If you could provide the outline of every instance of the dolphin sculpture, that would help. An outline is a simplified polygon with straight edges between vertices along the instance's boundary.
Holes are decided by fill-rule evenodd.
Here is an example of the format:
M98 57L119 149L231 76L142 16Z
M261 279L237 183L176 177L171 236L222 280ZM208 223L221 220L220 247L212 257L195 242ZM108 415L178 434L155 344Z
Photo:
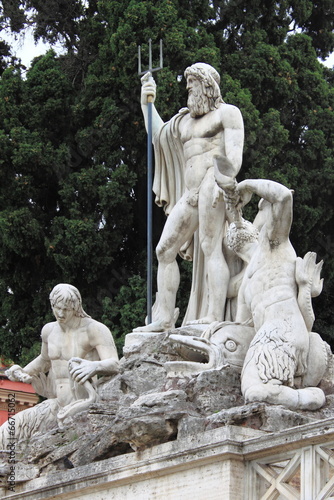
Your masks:
M228 367L232 367L241 373L244 359L250 343L255 334L254 328L247 323L245 324L226 322L214 322L203 332L201 336L193 336L174 334L170 334L169 338L172 343L176 345L176 349L183 359L182 361L170 361L165 363L165 368L169 377L176 376L191 376L209 370L221 370Z

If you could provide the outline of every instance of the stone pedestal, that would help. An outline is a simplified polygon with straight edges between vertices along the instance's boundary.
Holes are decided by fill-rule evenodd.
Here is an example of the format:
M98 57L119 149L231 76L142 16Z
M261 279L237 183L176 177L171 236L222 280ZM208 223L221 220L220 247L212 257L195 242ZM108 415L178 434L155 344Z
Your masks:
M76 468L43 475L29 481L20 477L20 470L16 471L15 491L0 490L0 498L27 500L61 499L102 500L106 499L139 500L204 500L257 500L273 498L308 500L332 498L334 490L334 418L324 420L272 433L234 426L227 426L152 447L141 452L134 452Z

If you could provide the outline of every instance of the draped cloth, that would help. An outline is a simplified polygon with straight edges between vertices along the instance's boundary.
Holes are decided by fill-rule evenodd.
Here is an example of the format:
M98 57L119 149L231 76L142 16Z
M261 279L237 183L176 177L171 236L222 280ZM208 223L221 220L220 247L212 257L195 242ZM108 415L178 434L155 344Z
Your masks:
M153 184L153 191L155 195L155 203L159 206L164 208L166 215L169 215L174 206L184 193L185 189L184 171L185 165L184 159L183 146L180 138L179 125L180 121L188 112L187 108L183 108L170 121L165 123L153 138L153 142L155 154L155 168Z
M154 137L153 140L155 155L155 169L153 185L153 191L155 195L155 202L158 206L163 207L167 217L177 202L182 196L186 189L184 177L185 163L182 143L180 137L179 124L181 120L189 111L187 108L182 108L170 121L165 123ZM192 283L189 302L183 323L197 319L206 315L208 304L208 291L206 275L206 268L204 255L200 247L199 242L198 231L196 231L191 241L189 241L181 248L179 253L184 260L193 261Z

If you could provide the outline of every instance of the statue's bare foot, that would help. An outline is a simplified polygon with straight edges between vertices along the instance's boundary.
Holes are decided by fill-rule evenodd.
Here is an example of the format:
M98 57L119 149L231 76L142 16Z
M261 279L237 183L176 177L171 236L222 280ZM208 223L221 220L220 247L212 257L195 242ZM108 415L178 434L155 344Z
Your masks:
M217 320L218 319L213 316L209 316L209 315L202 318L195 320L194 320L187 322L187 325L202 324L210 324L217 321Z
M156 321L146 325L133 329L133 332L144 332L153 333L158 332L156 333L167 331L171 329L172 325L162 321Z

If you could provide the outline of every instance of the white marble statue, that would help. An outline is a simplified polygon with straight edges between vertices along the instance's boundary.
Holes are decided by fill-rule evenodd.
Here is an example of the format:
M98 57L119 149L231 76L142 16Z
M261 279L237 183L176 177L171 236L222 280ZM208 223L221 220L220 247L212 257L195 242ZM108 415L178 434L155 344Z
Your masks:
M316 255L310 252L302 259L297 257L289 238L292 221L293 194L290 190L278 183L267 180L245 180L238 184L236 197L227 202L232 204L239 197L239 204L246 205L254 193L260 197L259 210L254 226L246 220L231 224L227 236L228 244L247 264L239 291L236 322L242 323L252 320L256 333L247 352L241 376L243 394L247 402L258 401L283 405L292 409L307 409L312 410L322 407L325 401L325 395L321 389L313 386L318 384L326 367L323 356L316 358L316 348L309 357L311 331L314 319L311 298L320 294L322 289L320 274L322 263L315 264ZM319 342L312 337L312 346ZM311 358L312 370L308 365Z
M279 183L268 180L249 180L240 182L234 191L225 192L227 207L238 214L242 206L249 202L254 193L261 198L258 213L253 224L237 216L236 222L231 223L226 236L227 244L246 264L242 272L237 276L234 285L238 294L237 312L235 322L214 322L204 332L200 338L172 334L169 338L183 349L184 357L193 361L166 362L166 369L170 376L196 374L209 369L223 369L228 365L241 370L241 389L247 403L256 401L283 405L290 409L313 410L321 408L325 402L324 392L318 386L326 371L331 365L332 354L329 347L318 334L312 331L314 316L311 299L321 293L323 281L320 277L322 262L316 264L316 253L308 252L304 258L297 257L289 238L292 221L293 192ZM220 171L216 168L216 179L220 185ZM202 359L199 363L191 351L195 351L198 359L202 352Z
M173 333L169 335L169 339L184 360L172 361L166 362L164 366L167 372L167 377L189 377L208 370L222 370L229 367L240 373L242 368L247 351L255 333L253 326L245 324L238 324L234 322L225 321L223 322L215 322L205 329L201 336L194 336L186 334L181 334Z
M185 321L196 320L201 323L209 323L223 320L225 304L230 272L222 251L222 243L225 232L226 211L221 189L217 185L214 174L214 164L217 160L223 168L225 189L235 189L235 177L241 168L244 136L243 120L239 109L223 101L219 87L220 77L216 70L208 64L198 63L186 69L185 74L188 92L188 108L181 109L169 122L164 123L153 104L152 117L153 140L155 151L155 175L153 188L158 206L163 206L168 217L156 251L158 260L157 297L151 324L134 329L137 331L156 332L168 330L175 325L175 303L179 282L179 271L176 259L178 253L188 260L193 260L193 274L191 296ZM156 97L156 85L149 73L142 78L141 103L147 129L148 113L147 109L148 97Z
M96 375L113 375L119 371L119 364L117 351L110 330L103 324L93 319L84 312L79 291L74 286L67 284L57 284L50 294L50 302L56 321L46 324L43 328L41 333L42 343L40 355L23 368L16 364L7 370L6 374L10 380L31 383L37 392L48 399L32 408L22 411L15 416L15 439L28 438L35 432L48 429L62 424L65 418L85 409L99 399L92 378ZM7 422L1 427L0 438L0 445L4 446L7 439Z

